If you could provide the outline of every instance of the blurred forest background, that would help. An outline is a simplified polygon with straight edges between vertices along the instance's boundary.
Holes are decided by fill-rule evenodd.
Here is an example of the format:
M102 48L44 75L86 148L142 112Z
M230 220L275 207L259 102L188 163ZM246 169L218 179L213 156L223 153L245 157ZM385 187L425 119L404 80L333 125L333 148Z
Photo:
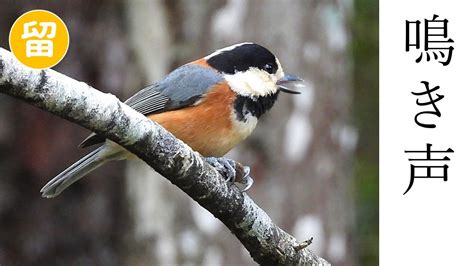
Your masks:
M252 175L256 181L249 194L281 227L303 241L312 236L316 238L309 248L335 265L378 265L378 0L305 0L297 1L217 0L195 1L191 0L81 1L26 1L0 0L0 47L8 48L8 32L13 23L23 12L39 8L54 12L64 20L70 32L70 46L66 57L54 69L103 91L112 93L124 100L144 86L160 79L173 68L234 43L250 41L264 45L278 56L286 72L299 75L308 81L300 96L282 95L270 113L264 116L253 135L227 156L252 167ZM0 265L255 265L236 238L217 220L142 162L112 163L98 170L53 199L41 199L39 190L47 181L87 152L75 147L89 132L85 129L9 97L0 94Z

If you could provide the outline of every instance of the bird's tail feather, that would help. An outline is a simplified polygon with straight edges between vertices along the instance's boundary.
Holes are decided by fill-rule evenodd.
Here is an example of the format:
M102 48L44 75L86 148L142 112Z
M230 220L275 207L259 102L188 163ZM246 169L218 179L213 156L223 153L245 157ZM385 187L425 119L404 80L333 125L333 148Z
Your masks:
M107 162L107 161L115 159L113 155L117 153L111 153L106 147L102 146L88 154L72 165L59 174L47 183L41 190L43 197L50 198L55 197L68 187L90 172L94 170Z

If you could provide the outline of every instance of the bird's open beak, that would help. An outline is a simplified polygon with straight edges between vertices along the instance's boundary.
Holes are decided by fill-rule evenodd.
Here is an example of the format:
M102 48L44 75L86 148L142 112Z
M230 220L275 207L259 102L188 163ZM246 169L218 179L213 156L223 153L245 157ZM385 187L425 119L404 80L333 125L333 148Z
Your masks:
M304 80L299 77L294 75L289 74L285 74L282 78L277 81L277 83L276 83L279 88L280 91L291 94L300 94L301 92L289 89L288 87L284 86L284 85L295 82L301 82Z

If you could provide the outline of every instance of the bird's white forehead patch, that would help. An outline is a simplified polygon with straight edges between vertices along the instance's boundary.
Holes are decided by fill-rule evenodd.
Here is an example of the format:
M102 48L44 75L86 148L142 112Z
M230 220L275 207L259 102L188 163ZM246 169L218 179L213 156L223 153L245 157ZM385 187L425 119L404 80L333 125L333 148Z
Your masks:
M240 43L229 46L221 49L217 50L209 55L203 58L207 59L206 60L213 57L226 51L230 51L237 47L247 44L253 44L250 42L242 42L244 43Z

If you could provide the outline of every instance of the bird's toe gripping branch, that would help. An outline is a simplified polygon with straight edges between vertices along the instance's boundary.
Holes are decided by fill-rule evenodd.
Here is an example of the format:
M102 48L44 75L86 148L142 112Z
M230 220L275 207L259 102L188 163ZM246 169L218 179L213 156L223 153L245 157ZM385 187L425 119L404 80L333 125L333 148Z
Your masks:
M240 163L228 158L222 157L205 157L204 159L212 166L222 175L226 178L226 181L232 184L236 182L244 185L244 188L240 191L243 192L249 190L253 183L253 179L250 175L250 167L244 166Z

